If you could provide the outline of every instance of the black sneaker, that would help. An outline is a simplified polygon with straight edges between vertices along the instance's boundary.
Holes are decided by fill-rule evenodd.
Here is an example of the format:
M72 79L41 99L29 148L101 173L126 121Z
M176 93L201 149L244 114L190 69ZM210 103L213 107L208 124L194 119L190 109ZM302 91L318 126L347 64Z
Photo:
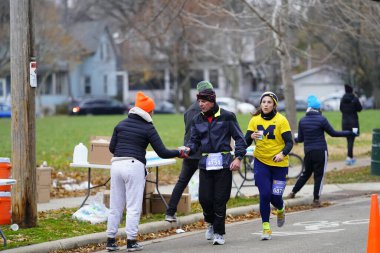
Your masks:
M116 239L114 238L107 238L107 242L106 249L109 251L115 251L119 250L119 248L116 242Z
M139 245L136 240L127 240L127 250L128 252L139 251L143 249L143 246Z

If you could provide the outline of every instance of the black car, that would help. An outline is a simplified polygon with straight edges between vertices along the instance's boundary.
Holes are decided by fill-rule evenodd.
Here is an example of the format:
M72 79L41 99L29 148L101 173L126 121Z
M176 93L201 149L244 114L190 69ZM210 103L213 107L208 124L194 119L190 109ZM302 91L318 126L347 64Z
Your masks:
M86 99L82 101L77 105L72 107L71 111L70 112L71 115L95 115L118 114L124 114L128 111L126 106L118 100L106 98L89 98L91 99Z

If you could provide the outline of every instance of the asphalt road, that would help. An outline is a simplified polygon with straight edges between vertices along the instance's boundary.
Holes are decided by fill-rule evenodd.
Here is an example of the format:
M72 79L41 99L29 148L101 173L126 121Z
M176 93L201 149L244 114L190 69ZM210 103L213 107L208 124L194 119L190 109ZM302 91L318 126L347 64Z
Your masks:
M348 253L365 252L367 242L370 201L369 196L360 196L362 197L349 198L336 201L332 206L294 213L287 214L285 227L279 228L276 227L276 217L271 219L273 233L271 241L260 241L261 229L261 220L255 220L247 221L227 225L225 238L227 244L215 246L204 238L204 231L189 232L161 239L151 241L143 242L144 249L142 252L180 253L229 252L238 253L242 252L291 253L318 253L322 252L327 253ZM125 252L125 247L120 252Z

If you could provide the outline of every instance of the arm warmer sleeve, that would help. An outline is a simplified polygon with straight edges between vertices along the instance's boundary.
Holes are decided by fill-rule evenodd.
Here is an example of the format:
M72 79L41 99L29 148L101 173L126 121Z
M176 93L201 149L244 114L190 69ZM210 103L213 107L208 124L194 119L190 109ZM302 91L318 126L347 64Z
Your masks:
M290 131L289 131L282 133L282 138L284 139L285 145L284 149L282 151L284 156L288 155L290 152L293 146L293 144L292 135Z

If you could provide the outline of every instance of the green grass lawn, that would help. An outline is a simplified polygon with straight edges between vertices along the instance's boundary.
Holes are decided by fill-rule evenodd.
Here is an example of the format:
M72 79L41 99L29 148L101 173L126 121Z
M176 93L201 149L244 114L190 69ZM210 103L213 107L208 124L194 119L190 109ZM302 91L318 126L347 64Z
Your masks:
M44 161L47 161L48 165L60 170L68 168L69 164L72 160L74 146L81 142L88 146L90 137L98 135L104 136L111 136L115 125L125 117L125 115L120 115L116 116L84 116L80 117L62 116L55 116L36 119L36 145L37 163L40 164ZM165 144L169 148L175 148L183 144L184 126L183 115L178 114L174 115L154 115L153 120L158 131ZM361 135L355 143L355 150L359 149L359 155L367 155L371 145L372 135L373 128L380 128L380 110L365 110L359 114L360 118ZM11 119L0 119L0 157L11 157ZM346 145L345 138L333 138L327 137L330 150L330 159L340 159L344 157L344 152ZM341 130L341 112L324 112L324 114L336 130ZM251 116L249 115L237 115L238 121L244 134ZM303 154L302 145L298 145L294 150L296 153ZM305 113L298 113L299 120Z

